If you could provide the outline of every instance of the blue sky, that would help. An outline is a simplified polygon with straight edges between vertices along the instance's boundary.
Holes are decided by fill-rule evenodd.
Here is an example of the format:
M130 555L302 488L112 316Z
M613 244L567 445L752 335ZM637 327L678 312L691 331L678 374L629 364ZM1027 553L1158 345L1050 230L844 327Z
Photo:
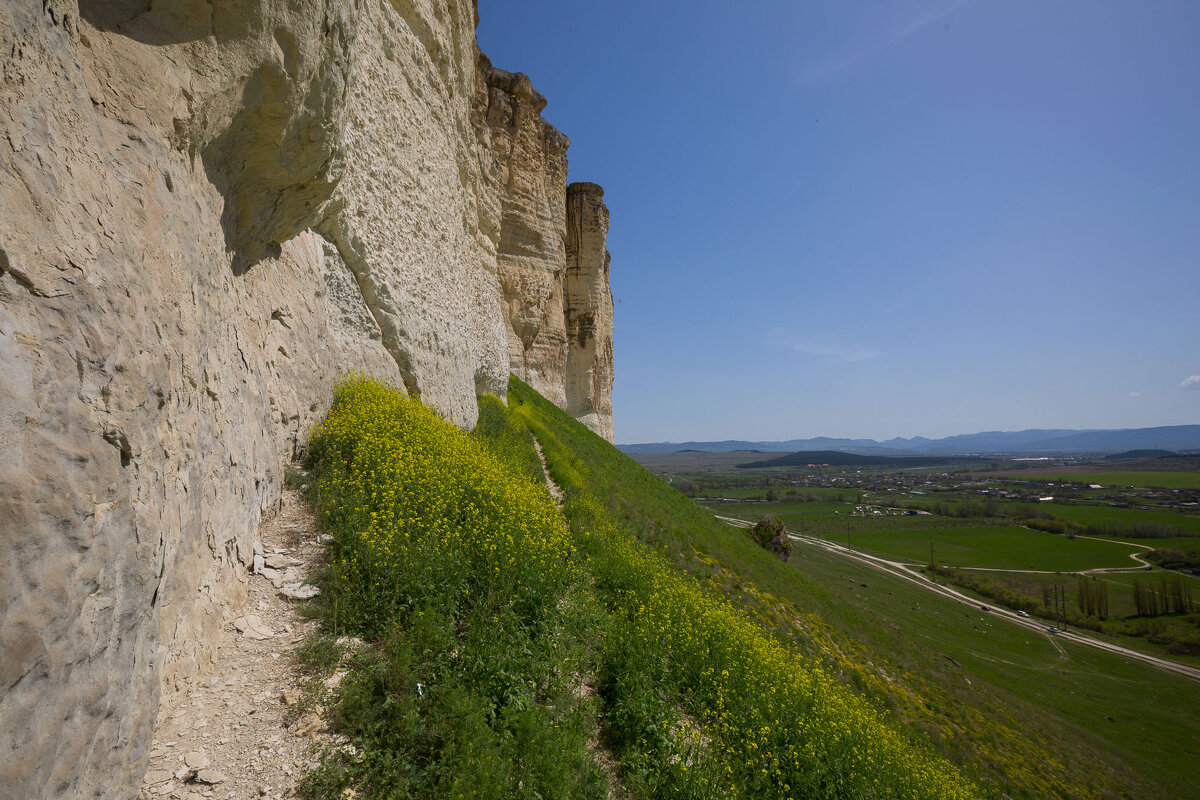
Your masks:
M612 288L616 299L614 418L617 442L743 438L940 436L995 429L1137 427L1200 422L1200 371L1200 2L1151 0L796 2L481 0L479 42L498 67L526 73L550 101L543 115L572 139L570 179L600 182L611 211Z

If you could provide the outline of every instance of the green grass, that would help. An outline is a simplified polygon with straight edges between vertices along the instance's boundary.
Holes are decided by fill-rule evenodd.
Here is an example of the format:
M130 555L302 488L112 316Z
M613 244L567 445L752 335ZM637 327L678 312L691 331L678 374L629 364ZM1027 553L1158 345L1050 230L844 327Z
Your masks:
M622 792L632 798L811 797L972 798L980 795L951 765L884 723L881 713L756 626L743 612L646 547L604 509L585 477L589 471L551 429L600 440L519 383L514 383L513 412L485 398L476 435L462 433L408 395L355 375L338 383L332 410L312 437L313 469L321 518L333 537L321 598L326 637L308 648L310 668L346 670L328 703L347 746L333 748L300 787L307 798L332 798L355 794L392 798L597 798L607 794L608 777L594 754L608 747L619 757ZM551 469L568 496L561 512L546 489L526 425L542 437ZM342 631L363 636L367 645L345 653L328 643Z
M1062 654L1049 638L993 619L903 581L816 548L797 543L796 568L825 590L811 610L853 640L863 643L862 650L897 683L913 681L923 707L931 713L930 725L948 748L961 747L964 760L992 764L999 775L995 783L1013 797L1191 797L1191 762L1200 745L1200 722L1191 711L1200 700L1200 684L1090 648L1059 641Z
M1140 524L1152 524L1169 525L1200 538L1200 516L1164 510L1147 510L1097 505L1055 503L1043 505L1041 509L1051 513L1054 517L1068 520L1085 525L1120 527L1128 528Z
M596 735L594 703L578 692L580 676L592 670L591 641L604 636L567 528L534 470L518 433L505 428L506 413L496 400L484 404L481 437L465 435L409 396L353 375L338 384L332 409L311 442L319 515L333 539L320 602L326 634L356 633L370 644L346 655L313 646L311 664L329 669L334 657L346 673L329 702L334 728L352 745L328 751L321 766L306 776L299 790L304 797L468 798L474 797L594 799L605 796L606 781L588 746ZM509 445L490 450L486 438Z
M575 466L558 464L559 480L585 480L613 514L649 545L737 603L788 646L826 664L828 669L878 707L887 709L913 736L925 738L987 788L1014 798L1093 797L1188 798L1192 779L1191 755L1200 747L1200 724L1191 711L1200 703L1200 688L1195 683L1092 649L1067 645L1064 659L1047 638L1012 627L999 628L959 605L819 549L801 547L787 565L751 543L747 534L717 522L694 504L595 437L547 408L537 407L559 446L575 454ZM748 504L760 515L768 510L763 504Z
M369 645L350 654L314 645L314 663L349 670L330 703L336 727L356 749L336 748L304 785L308 797L338 797L351 786L365 797L597 797L605 791L593 748L608 746L620 761L622 788L630 797L784 796L784 782L796 797L864 797L878 777L886 795L922 797L958 791L962 784L926 753L932 745L993 797L1187 797L1200 732L1197 684L1110 655L1064 644L1065 659L1048 639L1000 624L913 585L813 548L801 548L786 565L645 471L516 381L507 410L485 399L479 435L464 436L409 400L377 395L361 409L340 394L330 418L354 421L314 444L316 495L334 540L322 601L329 635L356 631ZM563 517L548 509L524 427L542 439L551 472L568 493ZM577 689L594 684L595 698Z
M1130 487L1178 489L1200 489L1200 472L1164 471L1130 471L1070 472L1032 471L1026 472L1008 472L1002 476L1008 479L1046 481L1058 483L1099 484L1105 487Z
M1089 576L1088 581L1100 581L1108 585L1108 617L1102 621L1094 618L1082 621L1095 633L1119 645L1194 666L1200 666L1200 605L1193 614L1172 614L1151 618L1137 617L1131 587L1136 580L1144 585L1155 585L1165 577L1169 580L1182 580L1190 587L1193 598L1200 597L1200 578L1173 573L1139 571L1134 573L1106 573ZM955 581L968 589L971 581L983 579L1012 592L1006 597L993 592L987 592L988 601L1026 610L1050 619L1055 615L1050 608L1042 606L1043 591L1058 586L1066 591L1068 615L1083 614L1076 601L1078 576L996 572L972 572L966 574L966 583Z
M936 563L954 566L999 569L1025 569L1074 572L1093 568L1137 566L1128 555L1140 551L1119 543L1085 538L1068 539L1064 536L1010 526L951 528L925 531L901 532L856 533L850 537L852 547L915 563L928 563L931 543Z
M767 797L975 796L975 790L923 746L886 725L875 709L829 678L817 661L797 656L783 643L759 628L721 593L712 591L671 565L676 560L669 545L654 534L676 532L673 516L684 514L715 533L721 530L709 516L515 379L509 393L510 406L541 442L551 474L567 493L565 512L580 536L600 593L621 618L611 635L611 658L599 682L608 718L627 774L642 775L653 794L667 796L670 784L683 795ZM759 554L764 551L739 536L741 546ZM683 753L674 742L681 738L694 744ZM662 719L675 707L683 715Z
M705 503L705 507L715 514L746 519L753 521L768 513L774 514L784 520L793 531L833 538L843 538L847 532L853 534L866 532L927 530L952 527L995 526L996 520L986 518L948 518L931 515L853 515L855 504L837 503L793 503L785 501L770 503Z
M1120 544L1082 538L1068 539L1063 536L1012 526L994 525L994 520L949 518L930 515L906 516L852 516L853 505L825 504L792 504L782 503L726 504L707 504L717 514L754 521L769 513L779 516L794 531L850 542L851 546L896 559L916 563L928 563L931 542L938 564L999 569L1030 569L1060 571L1075 571L1103 567L1124 567L1134 565L1128 554L1141 550Z

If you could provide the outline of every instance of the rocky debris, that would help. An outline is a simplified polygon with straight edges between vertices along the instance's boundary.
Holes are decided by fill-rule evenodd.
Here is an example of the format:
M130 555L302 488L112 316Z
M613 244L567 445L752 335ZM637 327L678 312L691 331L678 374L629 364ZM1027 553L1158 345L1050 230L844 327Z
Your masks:
M200 769L195 776L195 781L202 784L215 785L226 782L227 778L224 774L217 770L211 769Z
M299 600L307 600L317 596L320 592L319 587L312 585L291 584L283 586L280 590L280 594L290 599Z
M244 612L231 619L214 660L214 674L186 686L173 704L163 709L150 752L150 766L142 782L138 800L217 800L290 797L298 779L317 763L317 750L333 740L325 731L320 707L310 708L295 719L298 710L305 707L293 653L315 624L302 618L294 602L280 595L264 572L250 578ZM325 547L317 542L315 518L295 492L285 491L278 515L259 526L263 556L283 553L297 563L287 568L302 576L320 557Z
M277 633L257 615L242 615L234 620L233 626L244 638L260 640L273 638Z
M299 559L286 555L275 554L270 556L265 559L265 566L275 570L283 570L291 567L298 566L302 563Z
M207 768L210 762L206 754L201 751L194 751L187 753L184 757L184 763L190 769L195 770L199 770Z
M759 545L773 553L783 561L787 561L790 557L792 546L792 541L787 534L785 523L773 514L767 514L750 531L751 535Z

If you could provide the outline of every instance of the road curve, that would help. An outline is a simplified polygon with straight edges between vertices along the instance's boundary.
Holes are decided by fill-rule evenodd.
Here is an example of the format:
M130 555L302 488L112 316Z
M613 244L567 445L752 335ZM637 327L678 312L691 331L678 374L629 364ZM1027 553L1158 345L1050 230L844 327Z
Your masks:
M812 536L788 533L792 540L821 547L830 552L862 563L965 605L978 609L982 602L949 586L932 582L910 564L890 560L849 549L830 540ZM1073 631L1064 630L1054 636L1079 644L1092 647L1146 663L1162 670L1200 681L1200 669L1136 651ZM1048 636L1044 622L1031 618L1024 618L1010 610L992 605L990 613L1011 623ZM736 518L714 515L719 520L735 527L752 528L754 523Z

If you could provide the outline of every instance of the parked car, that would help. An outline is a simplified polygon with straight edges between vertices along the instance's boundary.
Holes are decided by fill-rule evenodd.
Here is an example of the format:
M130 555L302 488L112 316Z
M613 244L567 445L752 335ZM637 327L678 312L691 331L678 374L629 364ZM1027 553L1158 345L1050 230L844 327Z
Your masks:
M1021 617L1025 618L1029 618L1030 615L1025 611L1023 610L1018 610L1016 613Z
M1048 633L1056 634L1060 633L1060 629L1056 627L1053 626L1046 629Z

